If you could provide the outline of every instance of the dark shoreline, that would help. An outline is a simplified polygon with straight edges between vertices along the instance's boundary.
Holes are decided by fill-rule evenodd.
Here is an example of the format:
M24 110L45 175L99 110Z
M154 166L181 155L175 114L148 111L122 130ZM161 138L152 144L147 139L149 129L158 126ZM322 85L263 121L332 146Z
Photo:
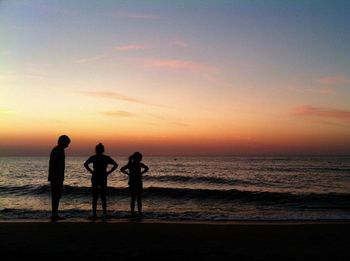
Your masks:
M81 222L77 221L51 222L37 222L32 220L27 222L0 222L0 253L1 260L47 259L52 260L350 260L349 236L350 232L350 222L255 222L220 223L186 222L156 222L152 221L132 222L128 221L104 222Z
M13 223L17 224L26 223L38 224L45 223L77 223L75 224L84 223L104 223L108 224L119 223L132 223L155 224L175 224L182 225L180 224L211 225L323 225L333 224L344 225L350 225L350 219L333 219L301 220L297 220L292 219L288 220L283 219L279 220L265 220L261 219L257 220L252 219L240 220L242 219L232 220L185 220L187 219L180 220L172 219L168 220L156 219L144 218L140 219L136 217L134 218L113 218L103 219L100 217L93 221L87 217L79 217L67 218L54 222L52 222L50 218L22 218L24 219L16 218L0 218L0 225L8 223Z

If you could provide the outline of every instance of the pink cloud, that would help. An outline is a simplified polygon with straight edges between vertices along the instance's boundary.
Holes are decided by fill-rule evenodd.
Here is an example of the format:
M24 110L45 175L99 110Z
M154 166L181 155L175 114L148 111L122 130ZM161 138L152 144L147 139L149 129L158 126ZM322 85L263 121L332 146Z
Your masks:
M189 71L198 73L202 72L206 73L215 71L215 68L206 64L187 60L169 59L143 59L142 61L144 66L152 68L157 68L170 70L177 71Z
M349 79L345 77L340 75L335 75L337 76L327 76L321 77L317 79L317 82L326 85L333 85L344 84L348 84L350 83L350 79Z
M143 45L129 44L131 45L124 45L118 46L117 45L116 50L121 51L126 51L141 50L146 49L147 47Z
M295 107L294 113L301 116L319 117L322 118L334 118L339 119L350 120L350 111L348 110L343 110L331 108L324 108L309 106L301 106L296 108Z
M177 40L173 42L173 46L174 45L178 47L184 48L188 47L188 44L186 42L179 40Z

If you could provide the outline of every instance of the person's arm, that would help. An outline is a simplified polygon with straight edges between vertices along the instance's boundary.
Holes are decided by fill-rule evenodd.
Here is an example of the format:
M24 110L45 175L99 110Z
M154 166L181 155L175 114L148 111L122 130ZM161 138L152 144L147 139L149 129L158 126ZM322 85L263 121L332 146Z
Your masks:
M54 177L56 166L57 159L56 154L58 153L55 153L55 149L53 149L50 154L49 164L48 177L48 181L51 181Z
M108 172L107 170L107 175L111 174L113 171L117 169L118 165L112 158L108 158L111 160L109 160L109 164L113 166L112 167Z
M131 174L127 171L125 170L129 169L129 165L128 164L124 166L120 169L121 172L127 175L129 175Z
M92 163L92 157L91 157L84 163L84 167L92 174L93 174L93 170L90 168L89 164Z
M143 171L141 171L141 175L147 172L148 172L149 168L148 166L142 163L141 164L141 168L143 168Z

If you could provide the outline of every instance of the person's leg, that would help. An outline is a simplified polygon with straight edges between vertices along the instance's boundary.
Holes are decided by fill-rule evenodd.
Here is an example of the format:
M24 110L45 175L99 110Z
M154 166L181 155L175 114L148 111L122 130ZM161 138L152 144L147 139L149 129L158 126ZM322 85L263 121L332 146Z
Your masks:
M51 217L53 218L58 217L58 211L59 203L59 199L55 198L57 197L53 195L55 194L52 194L52 212Z
M141 215L142 215L142 186L140 186L137 191L137 198L138 210L138 214Z
M51 181L51 185L52 199L52 216L51 214L52 219L57 219L59 218L58 214L59 202L62 195L63 183L62 181Z
M134 189L131 185L130 187L131 200L130 204L131 214L134 215L135 205L136 196L135 187Z
M107 180L103 180L100 185L100 192L102 204L103 214L106 215L107 213L106 195L107 189Z
M92 197L93 195L92 204L93 219L94 218L97 216L97 208L98 192L98 185L96 181L92 180Z

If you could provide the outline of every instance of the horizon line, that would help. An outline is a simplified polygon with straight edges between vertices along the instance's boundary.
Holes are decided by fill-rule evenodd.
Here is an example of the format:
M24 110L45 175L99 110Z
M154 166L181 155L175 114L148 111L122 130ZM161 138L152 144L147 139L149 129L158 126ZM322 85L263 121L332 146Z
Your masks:
M293 153L289 154L285 153L275 154L271 153L261 154L248 154L250 153L244 154L151 154L147 154L143 153L143 157L350 157L350 153L306 153L305 154L301 153ZM0 155L0 158L13 157L49 157L49 154L45 155L41 154L37 154L33 155L24 154L22 155ZM76 154L72 155L66 154L66 158L77 157L88 157L94 154L82 154L80 155ZM104 155L108 155L114 157L126 157L131 156L128 154L117 154L115 155L107 153Z

